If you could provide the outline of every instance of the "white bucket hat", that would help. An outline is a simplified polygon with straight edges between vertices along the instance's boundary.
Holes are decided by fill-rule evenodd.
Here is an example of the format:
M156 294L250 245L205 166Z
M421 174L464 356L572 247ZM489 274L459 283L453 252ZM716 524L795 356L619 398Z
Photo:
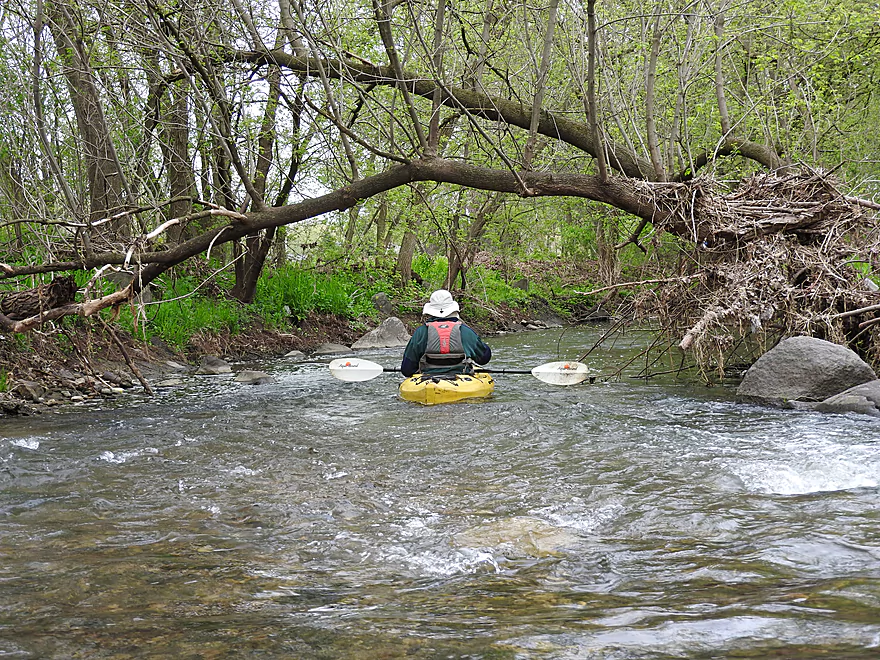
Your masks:
M444 289L440 289L432 293L428 302L423 306L423 314L440 318L447 317L459 311L460 308L458 304L453 298L450 292Z

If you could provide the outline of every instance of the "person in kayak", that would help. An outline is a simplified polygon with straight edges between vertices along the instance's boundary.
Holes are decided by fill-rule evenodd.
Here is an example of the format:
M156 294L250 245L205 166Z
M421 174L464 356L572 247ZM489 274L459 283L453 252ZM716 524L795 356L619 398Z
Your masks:
M433 292L423 309L425 323L415 330L405 349L400 370L404 376L409 377L417 373L436 375L452 375L466 373L473 373L473 363L484 365L491 360L491 348L483 342L475 331L463 323L459 317L460 307L449 291L443 289Z

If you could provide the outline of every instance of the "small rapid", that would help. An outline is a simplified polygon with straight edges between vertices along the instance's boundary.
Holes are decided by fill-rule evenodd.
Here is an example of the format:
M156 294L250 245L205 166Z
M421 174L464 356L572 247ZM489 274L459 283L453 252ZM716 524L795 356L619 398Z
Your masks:
M103 404L86 404L32 418L2 421L0 436L0 655L25 658L224 657L333 658L420 657L549 658L792 657L876 657L880 636L880 525L877 512L880 471L880 423L872 417L771 409L738 403L728 387L707 388L662 378L553 387L523 375L498 375L496 393L486 400L423 408L396 397L397 373L356 384L333 380L324 364L281 361L257 365L274 376L273 384L246 387L223 377L191 377L182 388ZM577 355L597 340L601 330L579 329L492 337L497 367L522 368ZM635 338L591 357L591 366L604 373L625 361L640 342ZM400 352L378 351L364 356L392 367Z

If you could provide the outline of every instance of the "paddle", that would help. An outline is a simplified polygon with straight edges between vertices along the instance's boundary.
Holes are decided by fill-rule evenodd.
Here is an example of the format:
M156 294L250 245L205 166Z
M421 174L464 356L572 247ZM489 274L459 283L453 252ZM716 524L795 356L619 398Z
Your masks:
M509 369L490 369L478 368L479 371L495 374L529 374L546 383L556 385L571 385L579 383L589 378L588 368L585 364L578 362L559 361L542 364L529 370ZM339 380L350 382L360 382L370 380L385 372L399 372L400 368L389 368L368 360L357 358L339 358L330 362L329 369L332 375Z

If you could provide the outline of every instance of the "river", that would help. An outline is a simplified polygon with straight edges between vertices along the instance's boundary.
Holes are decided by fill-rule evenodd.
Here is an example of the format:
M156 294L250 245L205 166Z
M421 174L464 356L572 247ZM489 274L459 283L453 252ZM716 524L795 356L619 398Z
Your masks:
M241 386L224 377L193 377L182 387L147 399L133 393L112 401L72 406L35 417L0 421L0 658L481 658L504 659L753 658L880 658L880 421L872 417L774 409L736 403L732 387L708 388L663 377L554 387L524 375L497 375L497 390L488 400L423 408L396 397L397 374L384 374L366 383L344 383L331 377L324 364L279 360L255 365L276 377L269 385ZM594 343L602 328L493 336L494 367L520 368L576 356ZM602 373L621 363L644 338L634 335L591 356L590 365ZM398 363L400 350L365 354L389 367Z

